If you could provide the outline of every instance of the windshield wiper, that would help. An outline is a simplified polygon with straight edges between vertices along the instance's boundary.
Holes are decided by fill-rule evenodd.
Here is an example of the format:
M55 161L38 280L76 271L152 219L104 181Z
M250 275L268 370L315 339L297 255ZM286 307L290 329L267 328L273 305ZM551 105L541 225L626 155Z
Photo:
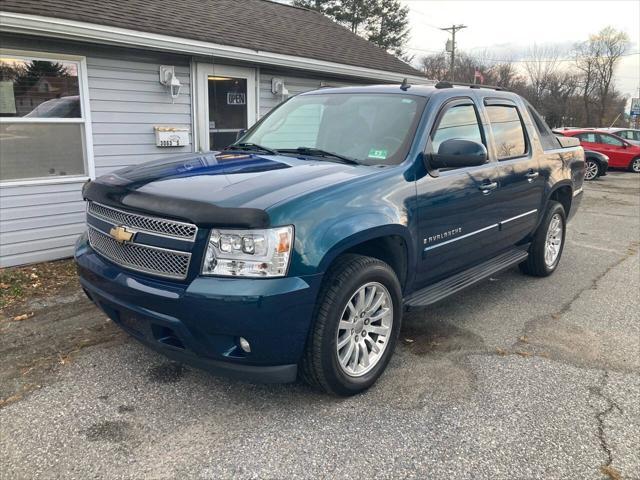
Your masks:
M265 152L272 155L277 155L279 151L257 144L248 142L246 143L233 144L228 146L223 149L225 151L231 150L252 151L260 151Z
M334 158L348 164L359 165L360 163L354 159L332 152L326 151L321 149L310 147L299 147L295 149L280 149L279 152L282 153L297 153L303 155L330 158Z

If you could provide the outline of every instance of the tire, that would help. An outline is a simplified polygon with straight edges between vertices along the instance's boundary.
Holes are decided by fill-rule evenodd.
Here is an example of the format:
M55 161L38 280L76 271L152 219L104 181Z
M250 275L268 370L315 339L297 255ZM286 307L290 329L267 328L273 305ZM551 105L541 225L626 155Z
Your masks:
M636 173L640 173L640 157L637 157L633 159L629 165L628 169L632 172Z
M307 383L321 388L328 393L340 396L350 396L368 389L383 373L393 353L400 330L402 317L402 296L400 283L390 266L375 258L358 255L346 254L337 259L327 273L318 297L314 318L301 364L301 376ZM371 312L366 312L365 305L375 309ZM367 351L368 367L366 363L363 348ZM358 305L361 290L363 303ZM364 317L358 314L364 310ZM374 344L378 350L374 353Z
M531 276L544 277L551 275L556 269L559 264L565 242L566 228L566 216L564 208L559 202L553 201L549 201L544 217L535 234L529 250L529 255L527 259L519 265L522 272ZM556 234L550 237L550 241L556 245L557 252L551 261L551 256L545 256L545 253L550 254L547 250L547 236L555 232ZM560 231L556 231L554 226L558 220ZM550 228L554 231L550 233Z
M586 169L585 174L585 181L592 181L599 177L600 173L600 168L599 163L592 159L587 158L585 165Z

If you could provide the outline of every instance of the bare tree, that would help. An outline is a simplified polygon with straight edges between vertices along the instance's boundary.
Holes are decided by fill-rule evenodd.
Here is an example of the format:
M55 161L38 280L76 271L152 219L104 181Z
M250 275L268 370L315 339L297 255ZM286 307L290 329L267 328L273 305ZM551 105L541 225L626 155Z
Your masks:
M586 125L592 125L592 112L591 108L593 101L593 95L596 89L597 83L597 75L596 60L601 54L599 44L587 41L577 45L576 50L576 66L581 73L580 82L581 93L585 116Z
M602 126L607 112L607 108L610 101L610 93L614 76L615 69L619 62L621 57L625 54L629 47L630 43L628 35L624 32L618 31L611 27L606 27L597 34L592 40L600 45L598 50L603 53L596 61L595 66L597 73L598 84L597 86L600 100L599 111L599 116L600 126Z
M455 68L455 79L463 83L473 83L476 69L477 70L483 71L484 66L480 64L480 60L474 56L461 52L456 54L454 70Z
M449 61L447 56L444 52L442 53L425 56L421 58L419 66L426 78L433 80L441 80L447 77L449 66Z
M576 66L582 73L582 92L587 124L593 125L593 118L591 107L597 106L598 113L597 118L599 126L604 125L609 105L613 102L613 83L615 70L621 58L629 48L630 43L628 35L611 27L606 27L596 34L590 36L588 40L578 45L576 49Z
M527 74L532 90L533 97L530 100L534 107L539 107L546 88L552 75L556 72L559 66L559 49L549 46L547 47L534 45L530 50L524 63L524 68Z
M523 90L526 80L518 71L515 63L508 59L498 63L491 64L491 53L486 52L476 55L472 55L462 52L456 57L455 78L462 82L474 83L474 78L476 70L482 74L483 78L482 83L495 85L519 92ZM447 78L449 71L449 57L445 52L421 57L419 66L427 78L438 80Z
M565 125L569 117L569 107L571 99L574 98L579 91L579 77L575 72L569 71L560 71L548 76L545 96L542 101L543 109L545 113L545 119L552 128Z

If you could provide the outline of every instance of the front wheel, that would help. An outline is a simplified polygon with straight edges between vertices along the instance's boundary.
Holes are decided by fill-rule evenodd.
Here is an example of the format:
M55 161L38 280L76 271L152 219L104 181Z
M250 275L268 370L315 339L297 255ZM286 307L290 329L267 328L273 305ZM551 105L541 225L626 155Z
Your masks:
M524 262L520 264L520 269L525 273L529 275L542 277L551 275L556 269L559 263L562 253L565 241L566 225L566 213L561 203L554 201L549 201L548 206L542 221L535 234L529 250L529 256Z
M394 272L389 265L375 258L349 254L340 257L328 272L319 296L313 324L301 365L303 378L309 383L322 388L329 393L344 396L356 394L370 387L384 371L393 353L400 329L402 313L402 298L400 284Z
M585 180L590 181L595 180L599 175L599 166L597 162L591 159L587 159L586 164Z
M636 157L638 158L633 159L629 166L629 170L630 170L635 173L640 173L640 157Z

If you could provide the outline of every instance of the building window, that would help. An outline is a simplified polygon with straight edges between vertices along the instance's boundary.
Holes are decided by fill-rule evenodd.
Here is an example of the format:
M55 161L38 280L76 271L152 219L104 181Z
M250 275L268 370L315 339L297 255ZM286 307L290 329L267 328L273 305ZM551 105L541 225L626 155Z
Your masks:
M0 57L0 182L87 176L86 114L83 107L81 62L62 58L10 54L2 53Z

